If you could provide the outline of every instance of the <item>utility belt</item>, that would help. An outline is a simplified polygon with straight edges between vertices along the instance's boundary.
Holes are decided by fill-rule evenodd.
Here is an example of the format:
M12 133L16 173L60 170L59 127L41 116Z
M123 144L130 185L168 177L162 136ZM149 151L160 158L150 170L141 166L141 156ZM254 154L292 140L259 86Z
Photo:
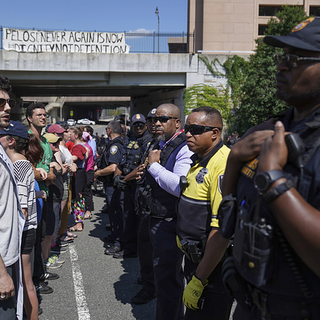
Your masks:
M185 254L186 257L192 262L196 264L200 263L201 260L203 256L206 243L206 239L204 239L200 241L181 239L180 242L182 249Z
M271 316L286 317L284 318L307 320L320 319L320 301L316 299L309 303L305 303L298 299L294 300L287 300L289 296L281 296L267 293L257 288L245 280L236 269L233 257L228 257L223 265L223 272L222 270L223 281L228 291L236 300L240 308L248 313L252 307L255 306L261 311L261 320L270 320ZM317 301L317 304L313 301Z

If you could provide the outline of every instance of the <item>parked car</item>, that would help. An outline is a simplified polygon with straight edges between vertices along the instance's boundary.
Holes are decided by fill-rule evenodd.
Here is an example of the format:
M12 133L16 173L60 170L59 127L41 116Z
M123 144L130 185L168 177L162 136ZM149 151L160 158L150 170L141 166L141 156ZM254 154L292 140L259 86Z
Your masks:
M69 126L72 126L76 125L76 121L73 119L69 119L68 118L67 123Z
M66 125L68 123L65 121L57 121L56 124L62 125Z
M90 120L86 118L82 119L79 119L77 122L77 124L91 125L95 125L95 121Z

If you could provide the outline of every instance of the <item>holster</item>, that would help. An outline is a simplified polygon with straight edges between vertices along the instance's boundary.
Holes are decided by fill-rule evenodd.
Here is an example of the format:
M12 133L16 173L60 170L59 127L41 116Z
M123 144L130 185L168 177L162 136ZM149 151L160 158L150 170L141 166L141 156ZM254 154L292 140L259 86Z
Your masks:
M182 239L180 242L183 250L187 258L191 261L196 264L200 263L201 260L203 255L204 251L203 247L202 242L190 240Z
M237 213L237 201L236 197L231 194L224 197L221 202L218 211L218 216L220 232L222 236L223 237L227 239L231 238L234 233L236 221Z

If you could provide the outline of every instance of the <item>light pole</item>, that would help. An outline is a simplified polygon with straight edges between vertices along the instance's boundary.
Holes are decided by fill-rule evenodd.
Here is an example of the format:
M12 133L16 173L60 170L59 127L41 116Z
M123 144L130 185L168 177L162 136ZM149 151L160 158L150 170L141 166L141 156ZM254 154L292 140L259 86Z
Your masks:
M155 14L157 15L158 19L158 54L159 52L159 38L160 24L160 20L158 7L156 7Z

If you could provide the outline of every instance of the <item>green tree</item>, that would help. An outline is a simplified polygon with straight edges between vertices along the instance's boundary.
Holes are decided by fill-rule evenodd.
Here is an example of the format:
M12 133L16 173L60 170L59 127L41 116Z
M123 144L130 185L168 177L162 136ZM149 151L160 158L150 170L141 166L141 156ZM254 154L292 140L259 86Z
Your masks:
M191 113L192 109L202 106L208 106L216 108L221 114L224 120L229 124L231 118L230 111L230 106L226 97L226 93L224 92L224 88L218 89L210 85L202 84L197 84L190 87L185 90L184 95L185 105L184 112L186 115Z
M275 76L277 72L273 59L273 55L277 52L281 52L281 49L265 45L262 38L256 39L257 46L255 54L250 56L246 79L242 87L243 93L241 100L240 106L236 111L236 117L232 120L239 134L243 134L249 128L266 120L271 117L280 113L290 107L285 103L277 98L275 94L276 90ZM296 25L307 18L306 14L301 7L295 6L284 6L282 10L277 13L277 17L269 20L265 35L288 35Z

